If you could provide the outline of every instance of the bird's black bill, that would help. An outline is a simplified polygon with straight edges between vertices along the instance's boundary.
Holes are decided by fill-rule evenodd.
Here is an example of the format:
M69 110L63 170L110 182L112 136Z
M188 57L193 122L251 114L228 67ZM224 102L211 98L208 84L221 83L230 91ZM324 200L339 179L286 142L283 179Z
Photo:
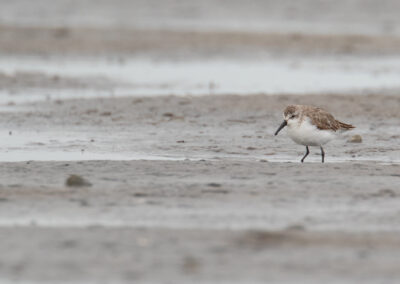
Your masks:
M288 121L284 120L275 133L275 137L287 124L287 122Z

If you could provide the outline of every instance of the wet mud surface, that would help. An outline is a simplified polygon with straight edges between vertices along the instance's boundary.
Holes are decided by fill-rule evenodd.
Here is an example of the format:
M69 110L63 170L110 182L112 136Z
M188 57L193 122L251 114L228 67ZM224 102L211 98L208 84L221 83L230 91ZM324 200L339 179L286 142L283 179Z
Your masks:
M383 279L388 283L396 283L399 276L398 264L399 228L399 192L400 166L371 163L345 163L317 164L246 162L225 159L220 161L135 161L49 162L1 163L1 184L0 231L4 237L0 245L2 251L0 271L4 280L56 281L61 278L65 281L94 283L112 281L166 282L169 278L178 283L247 282L283 281L287 282L306 281L346 282L360 281L372 284ZM79 173L90 182L92 186L80 187L65 186L65 180L71 173Z
M14 109L3 113L2 129L5 134L3 149L10 158L20 153L43 153L45 161L0 162L0 231L6 238L0 246L4 252L0 272L5 282L10 280L92 282L113 281L165 282L172 278L174 283L209 282L289 282L318 280L330 283L362 281L370 284L383 279L396 284L398 277L399 196L400 169L397 142L399 115L397 111L398 97L389 95L351 95L303 96L273 95L227 96L130 98L63 100L30 103L8 107ZM355 130L326 146L326 164L320 164L319 150L311 149L311 154L303 165L299 161L305 149L295 144L282 132L277 138L272 134L281 121L281 109L290 102L318 105L329 109L337 118L358 126ZM84 186L66 186L69 175L79 175L85 179ZM108 159L86 162L91 153L104 153ZM363 139L362 143L348 143L347 138L359 133Z
M0 13L0 283L358 283L399 283L400 235L400 128L398 64L400 52L398 3L383 0L378 6L371 1L348 0L339 5L335 2L295 1L231 1L228 9L225 1L77 1L2 1ZM326 163L322 164L319 149L313 147L304 164L299 163L306 149L290 140L284 130L277 136L272 135L282 121L282 111L288 104L308 104L325 108L341 121L355 125L355 129L325 146Z
M399 128L398 97L393 95L329 95L305 95L301 96L279 95L270 95L179 97L174 96L147 98L107 98L68 100L56 100L4 106L5 111L2 115L2 125L5 136L2 143L5 161L18 161L11 156L21 152L44 153L45 158L28 158L24 160L60 160L58 153L64 151L64 160L75 160L78 154L80 160L91 159L91 154L105 154L104 159L121 160L153 158L192 159L211 159L266 160L272 162L297 162L305 151L304 147L293 143L283 130L277 137L273 135L282 120L281 112L288 104L309 104L322 107L333 113L337 119L355 125L357 128L340 136L325 147L327 162L360 161L373 161L383 163L400 163L400 152L397 146ZM319 149L312 147L308 162L319 162ZM360 135L363 143L352 143L346 142L354 135Z
M39 282L46 281L53 282L62 278L68 282L102 283L111 282L169 283L170 278L179 283L248 283L250 278L252 283L314 281L350 283L349 279L366 283L375 283L383 279L388 283L397 283L393 279L399 277L397 258L393 252L399 245L399 239L388 233L354 233L350 234L297 232L285 231L272 233L261 231L236 231L169 229L90 228L86 229L72 228L4 228L1 232L10 237L1 243L2 251L7 253L6 263L2 268L3 273L8 272L11 281L19 281L28 277ZM25 242L24 253L12 248ZM31 238L29 242L24 241L28 234ZM46 258L41 256L46 252Z

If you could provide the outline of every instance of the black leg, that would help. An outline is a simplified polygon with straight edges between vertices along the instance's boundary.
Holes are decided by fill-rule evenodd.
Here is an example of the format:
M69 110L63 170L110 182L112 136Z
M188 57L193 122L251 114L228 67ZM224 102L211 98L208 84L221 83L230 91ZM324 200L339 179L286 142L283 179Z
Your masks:
M325 152L324 151L322 147L323 146L320 146L322 159L322 163L324 163Z
M309 148L310 147L306 146L306 153L305 154L301 160L302 164L303 163L305 158L308 156L309 152Z

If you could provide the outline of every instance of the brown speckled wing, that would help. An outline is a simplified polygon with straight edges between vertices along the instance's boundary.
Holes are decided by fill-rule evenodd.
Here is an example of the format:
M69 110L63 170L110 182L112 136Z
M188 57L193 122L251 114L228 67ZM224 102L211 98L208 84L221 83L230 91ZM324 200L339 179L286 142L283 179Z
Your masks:
M314 111L308 111L306 115L310 118L311 121L318 129L323 130L331 130L336 131L340 129L340 125L331 114L319 108L316 108L312 110Z

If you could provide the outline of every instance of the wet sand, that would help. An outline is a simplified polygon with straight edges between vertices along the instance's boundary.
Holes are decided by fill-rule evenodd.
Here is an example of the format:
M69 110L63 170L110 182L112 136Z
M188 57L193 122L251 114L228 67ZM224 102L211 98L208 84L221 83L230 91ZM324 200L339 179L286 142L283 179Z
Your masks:
M277 33L265 31L253 32L229 31L180 31L164 29L116 29L76 28L16 27L0 25L0 30L3 35L0 39L0 46L3 54L14 54L46 56L58 55L67 56L109 56L116 55L121 58L128 56L150 56L157 59L167 59L184 60L190 57L205 59L231 57L254 58L261 58L267 56L294 56L343 55L371 56L376 55L388 55L399 54L400 48L400 39L394 35L330 34ZM29 35L30 40L26 41L25 35Z
M228 10L224 1L186 1L184 6L161 0L159 10L152 9L158 1L95 1L76 2L42 0L34 3L22 1L3 1L0 13L0 129L2 138L0 144L0 283L291 283L398 283L400 278L399 262L400 232L400 125L398 71L397 63L400 53L396 1L386 1L380 5L352 0L343 5L310 1L254 1L242 8L242 1L232 1ZM323 80L340 84L347 80L339 92L329 84L321 84L318 92L288 88L293 92L257 91L256 84L225 92L213 80L189 81L198 74L187 63L187 77L174 79L174 64L202 61L211 63L222 59L235 64L247 64L241 73L229 68L223 82L248 80L256 62L270 62L270 69L284 67L280 78L291 78L284 85L304 80L291 71L322 73L327 77L310 76L310 85L318 85ZM291 141L283 130L278 136L272 135L282 120L282 110L289 104L309 104L325 108L342 121L357 127L326 146L326 163L322 164L319 149L314 147L304 164L299 163L305 149ZM130 67L143 58L156 64L145 69L150 80L141 82ZM69 175L81 175L91 186L74 187L66 186ZM149 74L164 61L173 66L165 73ZM195 97L183 88L190 83L199 89ZM156 85L150 96L142 91L146 84ZM347 142L355 134L361 135L362 143ZM266 75L265 80L272 82L278 78ZM182 87L177 93L174 83Z
M19 150L48 151L48 160L51 159L51 151L64 150L66 160L68 151L72 154L82 152L82 159L91 153L107 153L111 155L125 155L124 159L137 159L142 156L184 159L219 159L226 158L242 160L267 160L273 162L297 162L304 151L304 147L294 144L283 131L279 136L272 136L282 119L282 111L288 104L309 104L322 107L333 113L337 119L355 125L356 129L340 136L326 146L327 162L362 161L371 161L383 163L400 163L400 152L397 146L399 127L398 97L394 95L331 95L248 95L244 96L230 95L191 97L181 97L175 96L144 98L105 98L58 100L4 106L3 121L4 132L12 131L12 135L6 135L3 140L3 149L10 154ZM363 140L362 144L347 143L348 138L356 134L362 135ZM309 162L318 162L319 150L312 149Z
M283 282L288 283L303 282L352 283L356 282L376 283L384 279L384 283L395 283L399 276L397 263L398 257L394 252L399 246L398 237L387 233L356 233L348 234L295 232L287 231L274 233L255 231L248 232L238 231L171 229L90 228L86 229L72 228L5 228L1 231L10 238L2 242L1 249L9 255L2 269L11 281L20 281L27 278L38 281L57 282L61 277L66 282L103 283L107 282L128 283L132 281L142 283L184 283L248 283ZM25 253L11 248L20 247L22 243ZM30 241L26 242L26 235L30 236Z
M1 162L0 231L3 235L0 277L5 281L66 281L92 283L103 282L188 283L233 282L247 283L315 281L333 283L375 282L396 283L400 276L398 268L399 223L400 170L398 140L399 114L397 110L399 98L391 95L332 95L320 96L260 95L238 96L220 96L92 99L63 100L27 103L24 111L3 112L2 128L13 132L7 137L15 139L28 132L26 144L14 147L6 146L9 155L20 150L43 151L49 161L54 150L63 149L65 161ZM304 148L293 143L284 133L276 137L272 134L281 121L281 110L287 103L301 103L325 106L340 119L358 126L355 130L327 146L327 163L320 164L319 149L314 149L304 165L299 162ZM65 180L71 174L80 174L93 185L88 187L66 187ZM91 153L106 153L117 156L109 160L85 161L85 156ZM363 144L346 143L347 137L357 133L363 136ZM68 152L82 154L82 161L69 161ZM137 153L146 153L149 159L137 157ZM46 132L49 137L36 143L38 137L46 137ZM122 152L126 161L117 161ZM69 139L60 139L69 132Z

